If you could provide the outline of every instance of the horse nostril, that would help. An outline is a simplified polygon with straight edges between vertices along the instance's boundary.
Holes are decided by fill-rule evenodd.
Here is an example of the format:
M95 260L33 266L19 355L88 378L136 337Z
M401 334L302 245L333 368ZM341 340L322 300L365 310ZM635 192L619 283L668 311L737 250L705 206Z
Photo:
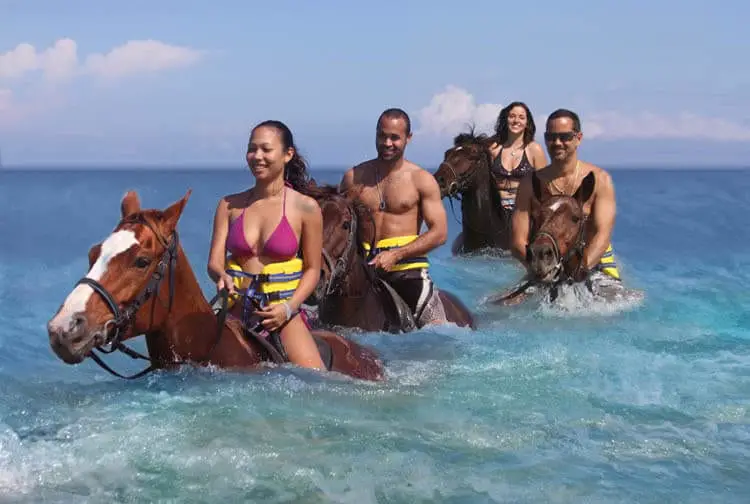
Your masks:
M72 317L71 325L71 329L78 329L84 327L86 323L86 321L85 317L81 314L77 314Z

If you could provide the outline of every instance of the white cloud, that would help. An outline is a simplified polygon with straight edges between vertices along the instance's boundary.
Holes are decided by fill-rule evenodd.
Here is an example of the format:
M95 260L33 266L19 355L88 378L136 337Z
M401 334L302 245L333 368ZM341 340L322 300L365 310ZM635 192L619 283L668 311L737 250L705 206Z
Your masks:
M77 68L76 42L70 39L60 39L52 46L42 52L37 52L35 47L26 43L19 44L16 48L0 54L0 79L8 79L19 78L30 72L41 71L48 80L57 80L70 76Z
M613 110L601 112L592 112L578 111L582 121L585 138L618 139L697 139L729 141L750 141L750 125L745 125L725 118L707 117L687 112L673 116L668 116L646 111L640 112L631 111L625 112ZM473 95L464 89L449 84L445 90L433 96L428 105L418 111L416 115L419 121L417 132L438 137L454 135L466 129L469 124L474 123L479 131L491 132L502 105L492 103L477 104ZM534 113L538 131L544 129L546 115Z
M86 72L108 78L114 78L139 73L152 72L188 66L198 62L204 52L185 47L173 46L154 40L143 40L141 41L130 41L123 45L115 48L105 54L93 54L87 57L85 67Z
M474 97L467 91L456 86L448 85L445 90L433 96L429 104L417 112L416 116L420 124L415 133L441 136L446 134L453 135L473 125L480 131L491 131L502 105L489 103L477 105Z
M141 73L160 71L192 65L200 60L205 52L185 47L175 46L154 40L133 40L112 49L104 54L90 54L85 59L85 63L80 65L77 52L77 43L71 39L66 38L55 41L54 45L39 53L35 47L27 43L20 44L13 49L0 54L0 79L15 79L35 71L41 71L47 81L61 81L73 76L90 74L111 79Z
M46 49L39 51L31 44L21 43L13 49L0 53L0 97L0 127L11 127L26 118L38 115L58 105L62 98L61 85L75 78L91 77L110 81L116 79L143 73L150 73L188 66L197 63L205 53L191 48L171 45L155 40L132 40L101 54L90 54L79 60L77 42L68 38L62 38ZM13 81L23 82L23 93L13 93ZM34 79L39 73L42 79Z

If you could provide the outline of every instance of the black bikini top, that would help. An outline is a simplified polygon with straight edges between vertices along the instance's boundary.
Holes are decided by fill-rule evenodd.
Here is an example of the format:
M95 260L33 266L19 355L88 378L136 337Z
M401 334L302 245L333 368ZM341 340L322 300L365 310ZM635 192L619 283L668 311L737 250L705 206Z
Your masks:
M525 147L521 161L517 167L511 171L505 169L502 164L502 153L503 149L501 146L501 149L491 166L491 171L496 178L503 179L521 180L525 176L535 170L528 159Z

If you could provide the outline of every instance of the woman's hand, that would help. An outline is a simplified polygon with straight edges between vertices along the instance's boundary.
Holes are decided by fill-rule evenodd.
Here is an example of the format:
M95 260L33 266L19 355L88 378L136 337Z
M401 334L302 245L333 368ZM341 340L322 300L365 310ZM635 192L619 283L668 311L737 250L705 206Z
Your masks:
M217 292L221 292L225 287L230 295L237 293L236 291L233 279L230 275L225 272L221 273L217 282L216 283Z
M284 304L269 305L262 309L254 312L263 319L262 324L264 328L270 331L275 331L281 328L291 317L293 313L288 303L282 303Z

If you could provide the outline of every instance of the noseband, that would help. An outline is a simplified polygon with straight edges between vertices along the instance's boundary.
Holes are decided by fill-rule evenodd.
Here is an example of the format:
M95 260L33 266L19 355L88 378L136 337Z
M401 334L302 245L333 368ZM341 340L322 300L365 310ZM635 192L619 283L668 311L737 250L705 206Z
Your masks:
M453 180L448 185L446 191L449 198L454 199L460 199L459 196L464 192L469 189L470 184L475 175L476 167L474 163L471 164L471 168L460 175L459 176L452 163L446 159L440 164L439 168L445 166L449 169L453 176Z
M165 274L165 270L169 269L169 290L168 311L171 311L174 294L174 267L176 262L179 239L177 231L173 230L169 243L158 233L150 223L140 216L139 218L121 221L120 225L129 223L145 225L151 230L159 242L165 249L145 288L128 304L121 308L109 291L99 281L86 277L81 278L75 285L88 285L103 299L112 313L113 318L105 322L103 332L106 342L93 348L105 354L109 354L118 350L135 359L151 359L126 346L122 341L122 336L132 324L133 320L142 305L156 293ZM102 368L114 375L123 378L131 379L140 377L154 369L153 364L133 376L124 376L114 371L93 352L89 355Z
M531 256L531 245L535 243L541 238L545 238L550 241L552 245L555 262L554 272L555 276L555 284L559 284L561 280L560 275L568 261L575 255L582 257L585 246L585 231L587 219L585 216L580 221L576 240L573 245L563 257L560 252L560 247L558 241L554 235L542 229L535 233L533 240L527 247L527 263ZM544 223L539 227L544 228Z

